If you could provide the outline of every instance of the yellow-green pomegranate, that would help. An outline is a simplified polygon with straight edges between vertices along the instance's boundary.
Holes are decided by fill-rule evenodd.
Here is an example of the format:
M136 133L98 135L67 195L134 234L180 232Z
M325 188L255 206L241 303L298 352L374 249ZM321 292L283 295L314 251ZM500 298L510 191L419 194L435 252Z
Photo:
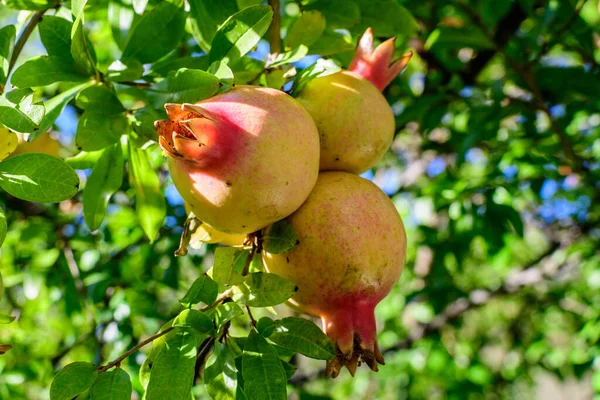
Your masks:
M245 234L257 231L274 222L286 217L299 208L312 190L318 176L319 142L317 130L312 118L296 100L282 91L254 86L238 86L229 91L195 104L169 104L165 106L170 120L157 121L155 125L159 136L159 143L167 155L169 168L174 184L195 215L204 223L223 233Z
M302 311L321 318L324 330L336 346L339 358L327 362L327 374L335 377L339 374L342 367L346 366L353 375L359 362L364 362L373 370L377 371L377 363L383 364L384 360L377 344L374 311L376 305L389 293L401 274L406 255L406 237L403 223L392 201L373 183L353 174L342 172L322 172L313 191L301 208L287 218L298 234L299 244L287 253L276 255L263 252L263 259L268 270L294 282L299 289L292 299L292 304Z
M373 50L373 34L370 27L361 38L355 55L347 71L343 71L314 79L299 93L298 100L312 116L319 130L321 151L320 160L320 170L331 170L346 171L359 174L369 169L379 162L392 143L395 130L395 121L394 116L385 98L380 92L404 69L411 56L410 52L393 63L394 49L394 39L389 39Z

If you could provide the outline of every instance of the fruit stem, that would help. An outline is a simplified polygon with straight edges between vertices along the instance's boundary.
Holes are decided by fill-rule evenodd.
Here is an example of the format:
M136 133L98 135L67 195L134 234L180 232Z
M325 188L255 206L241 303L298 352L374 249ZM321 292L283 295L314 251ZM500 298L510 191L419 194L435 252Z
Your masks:
M280 33L281 29L280 8L280 0L268 0L268 4L272 7L273 11L273 19L268 32L269 41L271 54L277 53L281 53L281 37Z

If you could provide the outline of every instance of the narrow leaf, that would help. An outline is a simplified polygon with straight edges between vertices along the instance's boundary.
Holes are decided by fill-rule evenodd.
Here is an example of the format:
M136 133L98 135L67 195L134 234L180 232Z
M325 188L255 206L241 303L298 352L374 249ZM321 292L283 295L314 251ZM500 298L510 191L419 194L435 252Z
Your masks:
M207 361L204 376L204 380L207 391L213 400L236 400L235 394L237 389L237 371L235 365L235 360L231 350L225 345L216 340L213 352Z
M27 61L15 70L11 78L11 82L14 86L24 88L46 86L56 82L72 82L81 81L87 79L86 77L81 75L77 70L75 64L68 61L60 57L50 56L38 56Z
M123 60L119 60L115 61L108 67L108 71L105 77L109 80L116 82L134 81L142 77L144 70L143 66L138 60L134 59L127 59Z
M274 254L282 254L287 252L299 244L298 236L293 227L288 221L284 219L273 224L267 231L264 237L264 241L263 248L268 252Z
M16 317L9 315L0 313L0 324L8 324L12 322L16 319Z
M181 69L177 71L170 72L167 78L149 88L147 92L156 109L166 103L193 103L212 96L216 94L221 86L218 78L212 74L205 71L185 69Z
M206 274L205 274L196 279L188 291L180 301L181 304L186 307L190 307L201 302L207 305L212 305L216 300L218 293L218 284Z
M7 226L6 217L2 208L0 206L0 247L1 247L5 239L7 232ZM2 288L0 288L0 299L1 301L2 293ZM2 279L0 275L0 287L1 285Z
M91 111L92 112L85 111L79 119L75 140L77 146L84 151L96 151L112 145L118 143L122 135L126 133L128 129L128 120L124 114L108 114Z
M156 61L174 49L180 42L184 34L186 14L183 7L183 0L167 0L161 2L149 11L147 9L140 20L131 31L130 35L124 48L122 58L136 58L142 63L150 63Z
M86 111L91 111L106 114L117 114L126 111L118 99L114 91L104 86L92 86L81 91L78 95L76 100L77 106Z
M123 167L124 161L120 143L105 149L92 171L86 183L83 193L84 220L91 231L97 230L100 226L104 218L110 197L118 190L122 183L123 177Z
M6 81L7 77L6 73L8 69L9 65L9 55L15 39L16 33L16 29L14 25L6 25L0 29L0 87L2 87Z
M62 201L70 198L77 192L79 185L79 178L73 169L60 159L43 153L28 153L14 156L0 163L0 187L14 196L27 201L53 203Z
M295 48L301 45L309 47L316 42L317 42L323 33L326 27L326 21L324 15L315 10L303 12L301 16L296 20L288 32L285 38L285 44L287 49Z
M85 362L75 362L67 365L56 374L50 388L50 400L70 400L91 387L98 377L98 372L93 364Z
M122 368L116 368L99 375L91 388L90 395L90 400L130 400L132 393L132 385L129 375Z
M160 183L157 175L150 165L146 151L139 147L130 140L129 147L129 168L131 183L135 190L136 196L136 211L142 228L151 242L155 239L166 215L166 205L165 198L160 188Z
M174 327L185 327L190 328L197 331L198 333L206 335L214 335L215 331L214 324L212 320L204 313L200 311L192 309L188 309L183 311L174 319L173 324Z
M275 274L262 272L250 273L243 285L238 286L242 292L233 297L236 301L249 306L256 307L267 307L277 305L283 303L294 295L298 289L294 283Z
M190 393L192 386L197 353L196 346L197 345L195 335L186 330L181 329L173 337L166 341L165 345L154 361L151 371L146 394L146 400L189 400Z
M237 303L231 302L226 303L222 303L211 309L206 311L206 315L215 320L216 327L219 328L224 324L239 316L243 315L244 313L241 307Z
M67 19L55 16L44 16L39 25L40 38L49 56L54 56L69 60L73 60L71 53L71 32L73 24L69 21Z
M231 247L220 247L215 250L213 272L212 277L218 284L227 285L235 285L243 282L245 278L241 274L243 270L246 260L249 254L249 250L241 250Z
M214 36L209 54L209 64L218 61L222 61L230 65L232 65L253 48L267 31L273 18L273 11L270 6L260 5L256 5L244 9L233 15L223 23Z
M242 371L244 382L244 391L248 398L260 400L283 400L287 399L286 386L287 379L285 371L280 361L276 351L263 337L254 330L252 330L245 343L242 358Z
M275 321L275 331L268 337L271 341L292 351L297 352L311 358L326 360L335 358L336 352L331 340L324 334L322 330L311 321L303 318L288 317Z

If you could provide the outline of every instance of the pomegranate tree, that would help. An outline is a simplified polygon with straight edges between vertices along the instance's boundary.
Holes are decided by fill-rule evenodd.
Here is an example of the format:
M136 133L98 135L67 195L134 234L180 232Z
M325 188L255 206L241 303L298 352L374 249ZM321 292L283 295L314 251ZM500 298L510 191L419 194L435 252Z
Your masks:
M374 311L376 305L389 293L401 274L406 255L406 236L402 221L392 201L373 183L353 174L342 172L324 172L319 175L317 183L309 197L299 210L287 218L298 235L299 245L284 254L270 254L263 251L263 259L268 270L294 282L299 288L291 302L303 312L322 318L324 330L336 345L338 357L327 362L327 375L337 376L345 365L353 375L358 364L364 361L372 370L377 371L377 363L383 364L384 360L377 344Z

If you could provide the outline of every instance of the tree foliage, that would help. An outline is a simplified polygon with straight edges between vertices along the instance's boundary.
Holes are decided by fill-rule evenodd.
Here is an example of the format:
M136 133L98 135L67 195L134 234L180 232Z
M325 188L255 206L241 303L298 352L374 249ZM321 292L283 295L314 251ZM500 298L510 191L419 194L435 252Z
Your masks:
M0 297L0 398L13 399L130 399L133 392L148 399L284 399L292 392L300 398L450 398L532 398L544 375L582 380L590 392L600 396L600 201L600 6L597 0L426 0L291 0L262 2L258 0L71 0L4 0L0 13ZM335 382L323 379L323 360L336 356L330 340L309 320L280 305L295 293L295 284L263 270L257 240L277 253L295 247L296 235L284 222L241 249L208 245L175 258L187 213L168 176L152 122L165 118L164 102L196 102L240 84L258 84L298 94L311 78L347 66L359 36L370 26L379 40L395 36L398 55L410 48L414 54L408 69L383 92L395 113L397 132L392 148L377 167L365 174L392 198L405 221L409 242L408 262L399 283L377 309L379 341L388 363L376 374L361 368L354 379L344 373ZM45 154L47 147L12 156L17 132L35 146L49 129L61 141L60 158Z

